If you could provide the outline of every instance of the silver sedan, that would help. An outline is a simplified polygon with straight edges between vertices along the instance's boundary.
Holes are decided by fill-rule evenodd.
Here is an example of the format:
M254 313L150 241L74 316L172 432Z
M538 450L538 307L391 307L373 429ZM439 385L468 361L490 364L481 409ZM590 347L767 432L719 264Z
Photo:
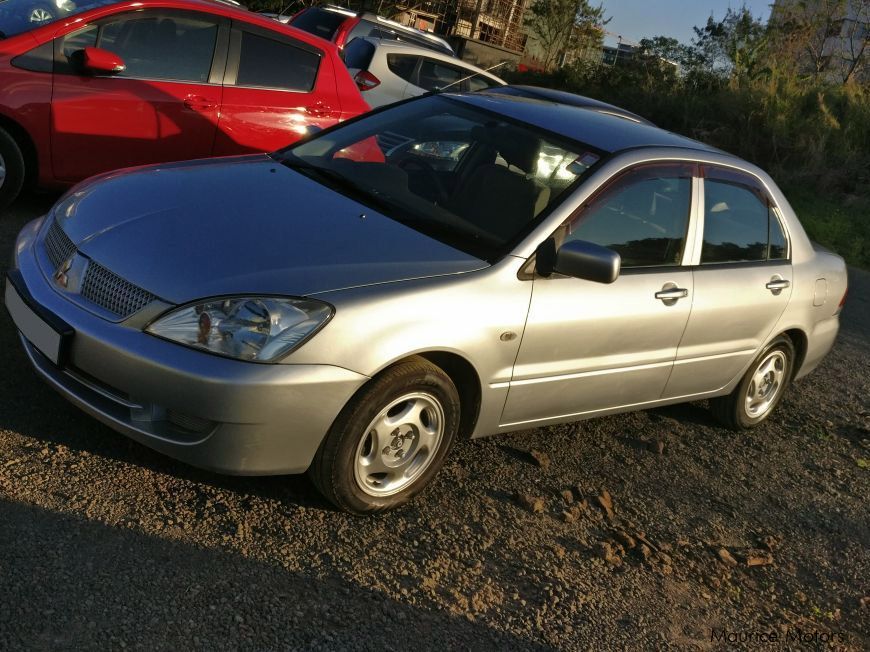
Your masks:
M182 163L117 172L84 182L64 196L47 216L25 226L18 239L4 297L36 373L77 406L137 442L199 467L232 474L309 474L326 497L344 510L361 513L385 510L405 502L430 483L456 440L707 398L715 415L730 428L748 428L768 419L792 381L811 372L833 345L846 292L844 260L811 244L786 199L769 176L755 166L694 141L615 115L533 99L479 93L426 96L340 125L275 154Z

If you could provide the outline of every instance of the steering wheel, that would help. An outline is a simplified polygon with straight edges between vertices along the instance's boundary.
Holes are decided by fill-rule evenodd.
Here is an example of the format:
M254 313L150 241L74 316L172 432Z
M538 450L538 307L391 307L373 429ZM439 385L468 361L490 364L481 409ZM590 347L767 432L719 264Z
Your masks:
M437 195L437 203L444 204L448 203L450 196L438 175L434 167L429 163L418 156L407 154L394 163L399 167L406 171L416 167L424 172L428 178Z

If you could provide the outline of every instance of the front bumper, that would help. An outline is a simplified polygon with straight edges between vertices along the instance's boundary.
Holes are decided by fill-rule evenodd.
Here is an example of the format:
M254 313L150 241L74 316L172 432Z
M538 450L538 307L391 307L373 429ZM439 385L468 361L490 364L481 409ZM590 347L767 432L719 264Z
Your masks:
M147 335L140 328L110 322L88 312L55 291L39 267L35 252L39 224L26 225L16 244L14 264L39 312L54 315L74 331L63 368L56 366L21 333L25 350L37 373L69 401L117 431L153 449L197 467L228 474L255 475L303 473L339 412L368 377L331 365L256 364L231 360L196 351ZM21 332L28 326L16 323Z

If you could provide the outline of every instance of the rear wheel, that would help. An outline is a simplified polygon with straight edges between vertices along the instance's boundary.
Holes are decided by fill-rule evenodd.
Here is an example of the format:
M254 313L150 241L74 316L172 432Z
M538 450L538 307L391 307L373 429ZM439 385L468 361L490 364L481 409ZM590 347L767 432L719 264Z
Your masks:
M787 336L781 335L774 339L756 358L738 385L730 395L710 400L710 407L713 414L722 424L734 429L746 429L759 424L768 418L780 401L792 378L795 353L793 344Z
M20 192L24 182L25 174L25 166L22 153L18 145L8 132L0 128L0 210L4 209L12 203Z
M450 378L439 368L422 358L416 358L390 368L374 379L342 410L321 446L309 471L310 477L323 495L341 509L359 514L383 511L402 505L425 488L440 468L455 438L459 423L460 403L457 391Z

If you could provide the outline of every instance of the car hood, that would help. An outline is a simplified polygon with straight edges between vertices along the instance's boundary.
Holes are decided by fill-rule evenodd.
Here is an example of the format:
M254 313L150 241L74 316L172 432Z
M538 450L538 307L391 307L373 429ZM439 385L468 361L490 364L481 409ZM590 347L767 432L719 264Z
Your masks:
M241 294L311 295L345 288L471 271L486 267L487 263L422 234L326 187L262 154L141 168L102 175L80 184L55 207L55 217L80 251L114 273L172 303L183 303L211 296Z

